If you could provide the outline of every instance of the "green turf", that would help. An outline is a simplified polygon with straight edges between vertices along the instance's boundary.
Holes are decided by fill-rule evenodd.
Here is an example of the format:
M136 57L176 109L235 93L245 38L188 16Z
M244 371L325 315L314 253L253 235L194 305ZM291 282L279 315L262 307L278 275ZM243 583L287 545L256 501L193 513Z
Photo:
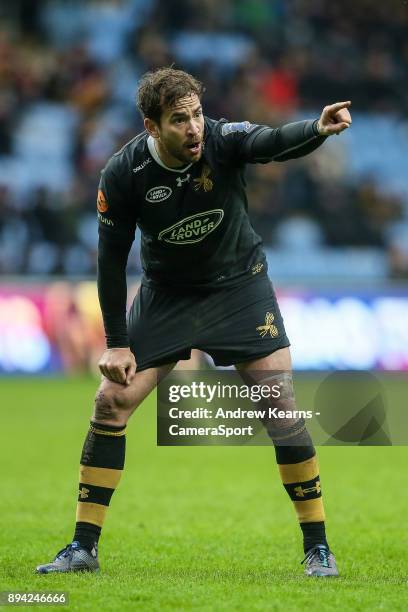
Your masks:
M69 610L372 610L408 610L407 539L406 531L407 499L405 475L408 448L324 448L319 451L328 522L328 537L338 560L342 578L335 580L308 579L302 575L300 536L293 509L279 481L272 449L265 447L156 448L155 441L155 405L152 397L138 411L128 427L126 471L110 508L100 548L101 571L99 575L36 576L33 571L36 564L47 561L72 538L77 481L77 467L96 383L90 379L55 380L45 379L17 379L0 381L2 428L1 449L0 590L27 591L68 591L70 598Z

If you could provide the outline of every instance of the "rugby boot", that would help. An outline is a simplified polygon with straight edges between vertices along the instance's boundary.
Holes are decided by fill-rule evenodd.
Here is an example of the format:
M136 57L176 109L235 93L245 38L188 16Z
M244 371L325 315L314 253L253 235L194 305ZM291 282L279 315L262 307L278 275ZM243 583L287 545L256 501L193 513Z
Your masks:
M55 560L47 564L39 565L36 569L36 573L41 574L56 573L79 572L99 572L99 565L97 552L97 548L95 546L91 551L81 546L78 541L74 541L56 554Z
M305 563L305 573L307 576L326 577L338 577L339 573L337 568L335 559L333 554L325 545L317 545L307 551L304 559L301 564Z

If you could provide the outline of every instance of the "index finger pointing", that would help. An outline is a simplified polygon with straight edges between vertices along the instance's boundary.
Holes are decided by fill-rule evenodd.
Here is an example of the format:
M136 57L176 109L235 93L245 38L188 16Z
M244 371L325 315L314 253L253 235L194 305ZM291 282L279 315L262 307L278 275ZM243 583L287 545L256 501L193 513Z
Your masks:
M343 101L345 102L341 102L335 103L329 106L329 109L332 111L337 112L337 111L347 107L351 106L351 101Z

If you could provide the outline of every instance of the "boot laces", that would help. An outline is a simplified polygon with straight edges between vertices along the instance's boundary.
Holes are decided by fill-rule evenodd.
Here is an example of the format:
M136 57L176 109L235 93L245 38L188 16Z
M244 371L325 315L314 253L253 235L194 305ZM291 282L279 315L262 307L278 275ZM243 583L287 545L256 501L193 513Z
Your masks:
M301 562L302 564L306 562L310 564L314 561L318 562L322 566L326 568L330 568L330 563L329 558L330 552L327 547L323 546L316 546L311 549L306 553L305 557Z
M55 560L56 560L61 557L63 558L68 557L68 558L72 558L74 550L74 549L71 542L71 544L69 544L58 552L55 558Z

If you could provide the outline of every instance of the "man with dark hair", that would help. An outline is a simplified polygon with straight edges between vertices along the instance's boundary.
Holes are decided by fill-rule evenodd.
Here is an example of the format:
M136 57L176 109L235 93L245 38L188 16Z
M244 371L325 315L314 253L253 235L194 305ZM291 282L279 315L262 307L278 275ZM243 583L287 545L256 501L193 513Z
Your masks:
M191 74L166 67L143 76L138 93L138 105L144 118L145 130L112 156L102 173L97 202L99 230L98 289L108 346L99 363L103 379L96 395L94 412L82 452L76 527L73 542L57 554L53 562L37 567L38 573L98 570L97 546L108 505L124 468L126 423L135 409L179 360L188 359L192 348L199 348L212 356L216 365L236 365L244 379L282 386L281 405L287 410L295 410L289 343L267 270L267 266L260 239L251 226L248 216L243 171L247 163L277 162L304 156L319 147L329 135L338 134L350 126L349 101L325 106L319 119L291 123L277 129L245 122L234 123L203 117L201 102L203 87ZM325 521L316 453L302 418L285 418L267 428L274 445L282 481L294 505L303 534L307 576L338 576L338 572L325 535ZM141 256L145 275L126 322L126 266L137 223L142 233Z

